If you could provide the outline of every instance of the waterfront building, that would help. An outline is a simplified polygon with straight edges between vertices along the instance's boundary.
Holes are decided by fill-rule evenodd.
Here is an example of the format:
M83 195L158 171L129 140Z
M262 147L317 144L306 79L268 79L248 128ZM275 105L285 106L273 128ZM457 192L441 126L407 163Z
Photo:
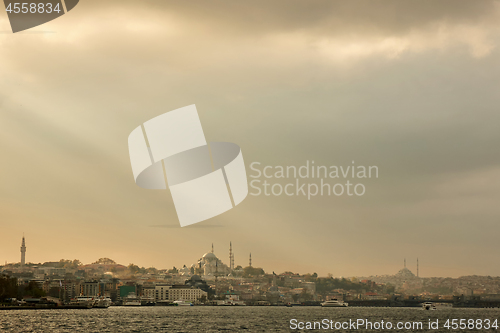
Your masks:
M142 298L148 301L148 302L152 302L156 300L155 295L156 287L154 286L143 286L142 291Z
M199 300L203 296L207 297L207 292L197 288L191 287L187 287L183 285L173 285L169 290L169 301L182 300L192 302Z
M45 280L43 284L43 289L47 295L55 297L61 298L67 301L80 295L81 287L79 282L75 280L59 280L51 279L49 280Z
M61 286L62 283L62 289L63 297L67 300L74 298L78 296L79 287L79 283L75 279L75 281L70 280L68 281L59 281Z
M94 281L88 281L80 284L80 292L82 296L99 296L104 295L105 287L106 284L102 282Z
M167 284L159 284L155 286L154 296L153 296L156 302L164 302L169 300L168 293L169 288L170 290L171 285Z
M207 297L208 293L198 288L182 285L175 285L159 284L155 286L154 294L154 298L156 302L171 302L181 300L192 302L199 300L203 296ZM145 291L144 296L149 298L153 298L150 290Z
M121 285L123 286L119 286L119 297L122 299L130 295L130 293L137 295L137 289L135 285Z

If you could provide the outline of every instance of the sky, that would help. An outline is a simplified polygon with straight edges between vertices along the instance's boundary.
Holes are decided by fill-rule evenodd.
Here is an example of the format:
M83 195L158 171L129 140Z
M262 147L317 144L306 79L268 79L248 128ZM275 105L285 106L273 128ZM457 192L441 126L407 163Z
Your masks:
M28 263L77 258L86 264L106 256L122 264L162 268L190 266L214 246L216 255L228 264L229 242L233 244L236 265L247 266L250 251L253 265L271 272L317 273L321 276L360 276L393 274L403 267L403 258L414 273L418 256L421 276L500 275L498 262L500 225L500 125L500 50L500 1L295 1L169 1L85 0L67 14L51 22L13 35L5 12L0 12L0 262L19 262L22 234L26 236ZM250 195L233 210L190 227L180 228L170 192L141 189L134 183L126 141L132 129L160 114L195 103L208 141L229 141L240 145L249 176L253 174L249 164L299 166L311 161L324 166L377 165L379 178L363 179L367 192L362 196L256 196Z

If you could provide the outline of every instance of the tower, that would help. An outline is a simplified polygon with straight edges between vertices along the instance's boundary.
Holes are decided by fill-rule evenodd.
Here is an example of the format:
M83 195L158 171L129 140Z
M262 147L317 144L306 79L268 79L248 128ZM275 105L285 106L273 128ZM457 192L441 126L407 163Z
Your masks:
M229 257L229 265L230 271L234 270L234 255L232 251L232 242L230 242Z
M417 257L417 277L419 277L419 261Z
M214 253L214 246L212 242L212 251L210 252Z
M25 264L25 257L26 251L25 240L24 233L23 235L21 248L21 266L24 266Z
M406 257L404 260L404 268L406 268Z
M251 254L250 252L249 259L249 266L252 267L252 261Z

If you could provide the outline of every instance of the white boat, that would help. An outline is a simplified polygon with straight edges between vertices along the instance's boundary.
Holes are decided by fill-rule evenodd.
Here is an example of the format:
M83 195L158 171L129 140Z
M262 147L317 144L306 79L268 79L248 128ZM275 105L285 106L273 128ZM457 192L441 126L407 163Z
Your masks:
M193 306L193 304L189 302L185 302L184 300L176 300L178 301L174 301L173 304L177 306Z
M329 300L322 303L321 304L322 307L347 307L348 305L348 303L341 301L340 301L336 299L331 299L333 300Z
M430 302L426 302L422 304L422 308L425 310L434 310L447 309L452 308L452 304L448 303L438 303Z
M141 306L141 303L139 299L127 299L123 301L123 305L126 306Z
M141 306L141 300L136 296L134 292L131 292L130 294L123 299L123 305L126 306Z
M88 308L92 308L94 305L95 301L93 297L85 296L79 296L70 301L70 305L75 305L84 307Z
M228 301L224 301L219 305L226 306L245 306L247 305L243 302L245 301L233 300L226 300Z
M101 296L79 296L72 300L70 304L87 307L88 308L107 308L111 305L112 301L109 297Z
M110 298L105 296L101 296L97 298L96 297L93 307L98 308L108 308L111 304L112 302Z

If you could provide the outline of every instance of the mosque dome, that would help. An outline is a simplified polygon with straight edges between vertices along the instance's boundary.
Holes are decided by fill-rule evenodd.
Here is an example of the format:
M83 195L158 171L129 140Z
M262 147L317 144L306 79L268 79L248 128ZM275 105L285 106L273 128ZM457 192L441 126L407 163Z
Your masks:
M397 276L406 278L415 277L415 276L409 269L405 267L406 268L401 269L396 275Z
M202 258L205 260L210 261L216 260L218 259L215 254L211 253L207 253L205 254L204 254Z

